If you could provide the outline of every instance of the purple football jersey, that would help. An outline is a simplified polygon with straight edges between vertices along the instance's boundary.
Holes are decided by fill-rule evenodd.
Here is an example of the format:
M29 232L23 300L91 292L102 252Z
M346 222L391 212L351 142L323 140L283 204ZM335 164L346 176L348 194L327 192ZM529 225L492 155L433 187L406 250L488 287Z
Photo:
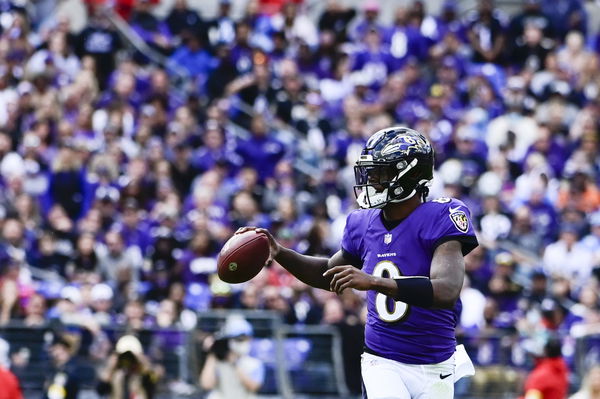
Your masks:
M383 277L397 278L401 276L430 276L430 268L434 251L440 244L454 239L461 242L464 256L478 245L473 228L469 211L461 201L446 197L420 204L408 217L394 225L384 222L381 209L356 210L348 216L342 243L343 256L367 273ZM365 350L386 358L409 364L435 364L448 359L456 351L455 329L461 308L460 299L453 310L428 309L395 301L376 291L367 291L368 314L365 335Z

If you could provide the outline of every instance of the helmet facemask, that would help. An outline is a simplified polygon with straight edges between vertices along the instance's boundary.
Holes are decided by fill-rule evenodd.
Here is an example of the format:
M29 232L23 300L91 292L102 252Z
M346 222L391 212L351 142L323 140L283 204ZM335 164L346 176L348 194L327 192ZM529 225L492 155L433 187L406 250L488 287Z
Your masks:
M417 186L419 182L413 185L409 179L401 180L401 178L412 170L417 165L418 161L415 157L409 164L404 160L400 160L396 162L373 162L371 155L362 155L354 168L356 183L354 187L354 192L358 203L361 208L382 208L389 203L396 203L405 201L413 197L417 192Z

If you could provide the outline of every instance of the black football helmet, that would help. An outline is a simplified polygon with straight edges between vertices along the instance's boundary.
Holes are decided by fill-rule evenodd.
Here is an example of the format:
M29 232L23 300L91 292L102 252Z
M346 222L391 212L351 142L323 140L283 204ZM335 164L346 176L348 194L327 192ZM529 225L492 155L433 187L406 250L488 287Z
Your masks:
M425 198L428 193L428 185L433 178L434 150L426 137L414 130L403 127L390 127L379 131L369 138L354 168L356 183L354 190L357 201L361 208L383 208L386 204L401 202L409 199L418 193Z

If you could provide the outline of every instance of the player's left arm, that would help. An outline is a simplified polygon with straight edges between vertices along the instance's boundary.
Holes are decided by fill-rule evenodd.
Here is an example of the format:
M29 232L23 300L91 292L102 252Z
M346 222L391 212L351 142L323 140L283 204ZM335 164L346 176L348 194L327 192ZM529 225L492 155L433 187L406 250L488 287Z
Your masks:
M430 274L430 280L433 292L432 307L438 308L451 309L455 306L456 302L459 298L464 279L465 269L464 258L462 252L462 244L458 241L453 240L442 244L437 247L434 253L431 265Z
M373 276L354 267L345 265L333 267L325 272L325 276L332 276L330 289L339 294L346 288L353 288L359 290L373 290L408 304L428 308L452 309L460 295L464 277L464 261L461 244L457 239L441 243L434 251L429 278L424 276L413 276L397 279Z

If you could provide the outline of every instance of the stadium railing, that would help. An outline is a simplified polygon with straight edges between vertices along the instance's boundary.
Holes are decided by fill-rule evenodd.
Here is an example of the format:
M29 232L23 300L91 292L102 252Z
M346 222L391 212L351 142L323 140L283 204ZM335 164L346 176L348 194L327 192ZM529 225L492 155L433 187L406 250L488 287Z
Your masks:
M253 326L254 334L251 354L265 363L266 377L258 396L262 398L350 398L345 382L340 336L336 328L326 325L304 326L291 326L283 324L280 315L274 312L258 310L213 310L198 313L198 327L191 331L174 328L166 329L152 328L136 331L149 357L164 367L165 373L158 398L195 398L204 397L197 384L205 353L202 349L202 339L219 332L225 320L232 312L241 313ZM484 335L459 335L459 342L465 345L477 369L476 377L462 380L456 386L456 398L464 399L487 398L506 398L518 396L525 377L532 367L532 361L523 348L525 338L510 332L495 331ZM17 322L0 327L0 336L11 344L11 355L17 354L28 358L26 364L13 364L13 370L20 379L26 398L39 398L50 362L48 349L55 331L82 333L79 326L67 326L50 323L43 326L29 327ZM572 388L578 387L582 375L589 366L600 362L600 333L577 337L565 336L563 349L572 371ZM94 362L85 357L80 358L82 380L84 389L81 398L96 398L94 391L96 367L102 366L99 361ZM102 328L106 338L114 342L126 331L120 326ZM82 336L82 343L89 345L90 336Z
M263 361L266 372L265 381L259 393L259 397L288 399L295 398L331 398L348 397L344 379L340 337L336 329L329 326L285 326L277 313L266 311L235 311L242 314L252 325L255 331L251 354ZM231 311L215 310L199 313L197 329L190 331L173 328L166 329L152 328L135 331L147 354L154 362L163 366L165 373L161 386L159 397L171 398L202 397L197 384L205 353L202 349L202 339L218 332ZM8 341L11 347L11 355L16 353L25 354L27 362L12 368L20 381L26 397L39 398L41 393L51 360L48 353L48 349L56 332L81 334L81 345L77 361L80 366L83 390L82 397L95 398L96 368L103 366L99 362L91 360L88 352L93 337L79 326L54 324L31 327L16 322L0 327L0 336ZM123 327L112 326L101 329L105 338L114 343L125 331Z

